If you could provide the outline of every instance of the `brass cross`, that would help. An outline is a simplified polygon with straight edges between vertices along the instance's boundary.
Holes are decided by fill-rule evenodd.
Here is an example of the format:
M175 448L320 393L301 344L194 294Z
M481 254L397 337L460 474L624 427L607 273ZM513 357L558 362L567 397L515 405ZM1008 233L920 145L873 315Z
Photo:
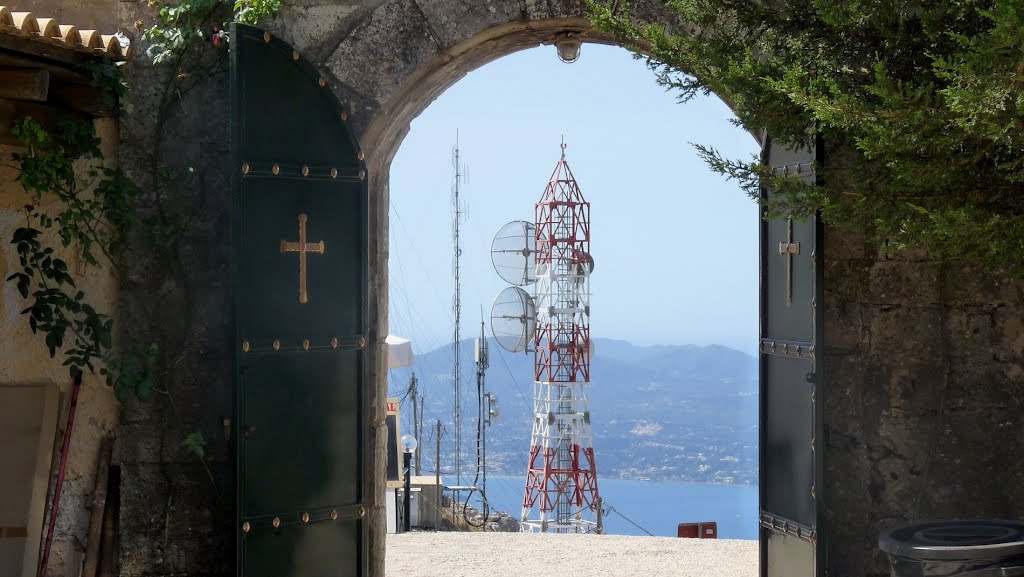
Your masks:
M282 253L293 252L299 252L299 302L304 304L308 302L307 286L307 253L312 253L325 254L325 243L322 241L314 243L306 241L306 227L308 218L306 214L300 213L298 216L299 230L299 238L298 242L289 242L282 240L280 244L280 249Z
M779 254L787 256L787 306L792 307L793 296L792 281L793 283L792 268L793 255L800 255L800 242L793 243L793 221L791 217L788 221L788 236L786 241L780 241L779 246Z

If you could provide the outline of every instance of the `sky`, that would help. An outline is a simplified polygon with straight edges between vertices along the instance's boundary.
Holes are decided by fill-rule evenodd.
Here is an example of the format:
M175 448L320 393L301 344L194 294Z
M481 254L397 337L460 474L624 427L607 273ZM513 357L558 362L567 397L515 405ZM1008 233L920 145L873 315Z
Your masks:
M533 220L533 211L558 160L563 136L567 161L591 207L591 244L595 267L591 280L591 336L626 340L639 345L668 344L719 344L756 354L758 331L758 216L757 205L734 184L711 172L696 154L691 142L714 146L730 157L748 158L759 150L751 134L729 123L732 111L714 96L682 103L656 84L654 74L623 48L586 44L577 63L560 63L552 46L543 46L509 55L472 72L441 95L413 123L392 164L390 183L390 333L412 339L414 351L425 352L450 343L453 336L452 154L457 134L463 171L461 237L462 339L476 337L496 295L508 285L493 271L489 251L494 234L509 220Z

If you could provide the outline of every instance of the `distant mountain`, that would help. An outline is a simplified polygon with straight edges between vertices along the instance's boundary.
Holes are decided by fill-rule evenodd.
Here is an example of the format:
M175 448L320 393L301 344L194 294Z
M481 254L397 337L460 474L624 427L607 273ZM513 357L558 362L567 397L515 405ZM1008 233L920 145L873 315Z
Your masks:
M751 484L757 483L758 399L757 360L748 354L721 346L670 345L637 346L623 340L595 339L591 371L591 419L599 477ZM525 475L532 423L533 355L511 354L490 341L490 367L486 373L486 390L499 399L500 416L487 431L488 474ZM447 431L442 436L442 472L452 472L454 460L452 350L450 346L417 355L415 367L391 370L389 388L393 396L403 397L413 370L419 379L419 392L425 399L426 422L432 425L439 418ZM463 403L463 472L473 471L476 464L476 380L472 339L460 345ZM432 427L424 426L424 469L434 470ZM410 432L412 420L411 402L402 402L402 429Z

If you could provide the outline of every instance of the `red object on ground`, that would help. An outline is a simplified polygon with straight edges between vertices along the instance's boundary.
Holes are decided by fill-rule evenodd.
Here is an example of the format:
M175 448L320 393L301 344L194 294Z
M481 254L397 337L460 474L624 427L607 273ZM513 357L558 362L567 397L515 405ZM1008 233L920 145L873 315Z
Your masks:
M677 537L682 538L717 539L717 522L701 522L699 523L679 523L677 530Z
M680 523L678 526L677 534L679 538L699 538L699 529L697 523Z
M68 411L67 421L62 442L60 465L55 487L47 533L42 557L38 572L38 577L45 577L52 543L66 469L68 455L80 387L82 382L82 374L80 371L73 381L72 395Z

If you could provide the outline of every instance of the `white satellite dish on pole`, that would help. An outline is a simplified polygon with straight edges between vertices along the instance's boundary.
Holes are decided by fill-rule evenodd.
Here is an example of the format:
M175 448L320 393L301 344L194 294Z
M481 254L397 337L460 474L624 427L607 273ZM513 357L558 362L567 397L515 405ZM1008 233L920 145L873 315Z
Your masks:
M496 297L492 306L491 317L492 332L497 343L504 349L511 352L521 352L527 350L534 337L536 318L536 312L533 299L526 291L514 285L505 289Z
M535 260L536 248L535 224L525 221L513 221L501 227L492 242L491 253L492 263L497 274L505 281L516 286L524 286L536 282Z

